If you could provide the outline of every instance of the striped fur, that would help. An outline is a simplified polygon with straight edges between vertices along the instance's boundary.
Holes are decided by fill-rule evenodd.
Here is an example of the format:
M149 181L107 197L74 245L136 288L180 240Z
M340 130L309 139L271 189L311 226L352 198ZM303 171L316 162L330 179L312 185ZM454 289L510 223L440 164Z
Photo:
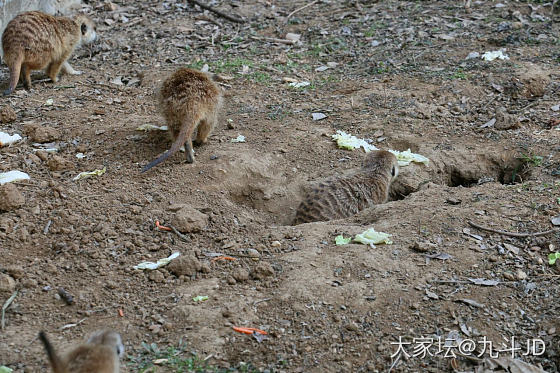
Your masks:
M57 76L61 69L70 74L79 74L66 62L73 51L80 43L89 43L96 39L95 27L92 21L85 16L80 15L73 19L66 17L56 17L37 11L20 13L8 23L2 35L2 44L4 59L10 70L10 80L9 87L3 94L9 95L15 88L22 73L25 89L31 89L31 82L30 75L32 70L41 70L46 69L47 74L54 83L58 80Z
M392 153L385 151L371 151L366 157L360 170L350 175L321 182L309 191L297 209L294 225L316 221L324 221L343 218L351 216L362 210L387 201L391 184L398 174L398 164L397 159Z
M164 161L178 151L181 146L185 146L186 159L188 163L194 163L194 153L192 147L192 139L193 133L197 129L195 144L200 145L206 143L208 138L218 119L218 113L222 103L221 89L203 72L187 68L181 68L165 80L160 90L158 99L161 110L165 118L170 132L173 139L173 143L170 149L142 169L142 173Z

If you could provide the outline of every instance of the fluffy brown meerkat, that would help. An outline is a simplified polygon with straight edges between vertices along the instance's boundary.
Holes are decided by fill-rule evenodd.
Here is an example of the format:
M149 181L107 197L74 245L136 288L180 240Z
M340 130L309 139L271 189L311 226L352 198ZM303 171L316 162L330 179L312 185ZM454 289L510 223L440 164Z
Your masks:
M124 347L122 343L121 336L116 332L108 330L101 330L92 334L86 342L77 346L61 357L56 352L44 332L39 332L39 337L44 345L51 366L54 373L118 373L120 369L120 358L124 353Z
M10 72L9 88L3 92L5 96L12 93L18 83L21 73L24 79L24 87L29 90L31 86L31 80L30 75L32 70L41 70L46 69L46 73L53 82L57 82L59 73L61 69L66 73L78 76L82 72L74 70L67 60L78 45L93 42L97 37L94 22L84 15L78 15L74 18L49 15L38 11L32 11L19 14L8 23L2 35L3 60L8 65Z
M324 221L349 217L373 205L387 202L391 184L397 176L399 171L397 157L388 151L375 150L366 155L361 169L349 175L324 181L313 187L306 195L297 210L294 225L317 221Z
M192 139L194 131L198 130L194 141L197 146L206 143L208 138L218 119L218 114L223 100L221 90L208 74L188 68L180 68L164 81L158 95L158 100L161 111L167 123L173 142L170 149L143 168L142 173L164 161L175 153L184 145L187 163L194 163L194 153L192 147Z

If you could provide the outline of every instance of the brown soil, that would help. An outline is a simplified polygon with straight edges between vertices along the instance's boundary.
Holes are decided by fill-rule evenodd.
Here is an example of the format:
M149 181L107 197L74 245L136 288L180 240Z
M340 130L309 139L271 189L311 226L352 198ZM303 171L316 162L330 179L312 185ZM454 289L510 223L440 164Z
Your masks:
M520 358L550 372L559 371L559 267L548 265L548 253L558 251L560 234L521 238L481 231L468 225L469 221L504 231L533 232L551 229L550 218L559 214L560 134L558 68L558 23L549 4L530 2L474 2L468 10L461 1L322 1L297 12L286 22L286 15L309 2L253 0L209 3L248 20L240 25L175 0L169 1L116 2L116 11L95 0L85 7L97 23L101 38L93 47L77 50L71 64L84 75L64 77L54 85L37 71L31 93L20 88L2 102L16 111L16 121L2 124L2 131L27 135L21 143L0 149L0 172L15 169L27 172L32 180L15 184L25 204L0 213L0 303L19 291L5 315L5 327L0 333L0 363L25 372L48 371L37 333L45 329L57 346L67 346L102 326L121 331L129 357L141 353L141 342L174 347L182 337L189 350L216 366L233 368L246 361L260 370L315 372L410 371L472 371L480 362L472 358L416 357L391 359L398 338L446 338L455 330L461 338L490 339L497 346L515 336L524 348L526 339L541 338L546 344L545 354ZM330 136L338 129L372 140L382 149L412 150L429 158L431 164L403 167L392 191L392 201L343 220L290 226L304 188L311 182L359 167L364 152L337 149ZM144 124L165 125L155 106L154 90L168 73L184 65L200 68L207 63L211 71L233 78L222 83L227 97L219 124L206 145L195 149L195 164L185 164L182 152L143 175L140 168L171 146L165 132L140 132L135 129ZM357 234L371 227L392 234L393 245L334 245L334 236ZM132 269L140 262L168 257L173 251L182 253L176 263L153 272ZM268 330L269 338L262 341L233 331L232 325ZM466 55L501 49L511 58L489 62ZM284 38L288 32L302 34L299 44L275 43L266 38ZM73 182L77 173L107 167L104 175ZM182 236L154 228L156 219L164 225L185 226ZM310 86L298 89L289 87L282 77L312 82ZM75 297L69 306L56 293L60 286ZM470 279L498 280L494 286L476 285ZM35 142L47 141L47 148L59 148L54 156ZM327 119L312 121L312 112L326 113ZM216 252L238 260L211 260ZM206 295L209 300L195 304L193 296ZM240 133L246 137L246 143L231 143ZM0 79L6 87L8 72L4 66ZM330 62L339 64L324 71L315 71ZM127 357L128 371L137 370Z

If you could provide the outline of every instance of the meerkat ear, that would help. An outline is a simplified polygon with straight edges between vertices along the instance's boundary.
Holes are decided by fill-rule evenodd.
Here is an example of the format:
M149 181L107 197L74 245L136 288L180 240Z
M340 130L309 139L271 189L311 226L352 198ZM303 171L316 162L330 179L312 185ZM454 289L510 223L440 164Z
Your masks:
M82 35L85 35L87 31L87 25L84 23L82 23L81 26L81 31Z
M391 176L394 177L395 177L396 173L396 169L395 166L393 166L391 172Z

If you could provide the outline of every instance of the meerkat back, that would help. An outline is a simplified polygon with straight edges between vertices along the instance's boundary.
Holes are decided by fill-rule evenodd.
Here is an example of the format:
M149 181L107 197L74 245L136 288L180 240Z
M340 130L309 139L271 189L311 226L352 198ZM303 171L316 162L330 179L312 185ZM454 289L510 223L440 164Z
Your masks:
M77 45L91 42L96 39L95 26L91 20L85 16L79 15L74 19L66 17L58 17L37 11L22 13L13 18L6 27L2 35L2 45L4 56L3 60L8 65L10 72L10 80L9 87L3 94L9 95L16 87L21 73L24 79L24 85L27 90L31 88L30 74L32 70L44 70L54 83L58 80L57 76L61 69L70 74L80 74L68 64L67 60Z
M124 354L124 347L119 334L113 331L106 331L102 330L95 333L84 343L71 350L61 358L55 351L53 347L43 331L39 336L44 345L54 373L118 373L120 369L120 363L119 358Z
M398 160L392 153L385 151L372 151L366 156L361 169L347 176L328 180L315 186L305 197L298 207L293 225L316 221L323 221L344 218L355 214L364 209L387 201L391 184L398 174Z
M168 78L164 82L158 94L158 101L160 109L167 123L173 142L171 148L155 160L148 164L141 172L145 172L174 154L184 145L187 163L194 163L194 153L192 147L192 139L195 129L197 133L194 142L198 146L206 143L211 132L217 123L219 110L222 104L222 94L220 89L206 73L187 68L181 68L176 71Z

